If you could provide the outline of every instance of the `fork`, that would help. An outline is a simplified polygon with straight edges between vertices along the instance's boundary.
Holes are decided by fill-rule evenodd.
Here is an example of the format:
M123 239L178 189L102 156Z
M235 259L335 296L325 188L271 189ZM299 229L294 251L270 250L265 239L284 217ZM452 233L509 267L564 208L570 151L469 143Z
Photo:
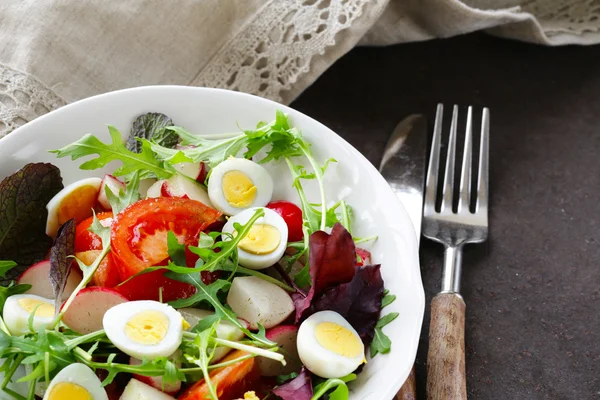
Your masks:
M462 249L465 244L485 242L488 233L489 122L490 118L489 109L483 108L481 127L481 136L476 188L471 188L472 175L473 141L472 106L467 111L465 140L460 182L458 190L458 208L454 210L455 172L458 113L458 106L454 106L451 125L441 197L441 205L438 212L436 205L440 161L443 113L443 105L438 103L434 129L434 133L426 181L423 221L423 236L443 244L445 248L441 291L432 299L429 339L427 387L427 399L434 400L467 399L466 389L464 332L465 328L465 303L460 293L460 282L462 262ZM472 195L472 190L476 190L474 212L470 207Z

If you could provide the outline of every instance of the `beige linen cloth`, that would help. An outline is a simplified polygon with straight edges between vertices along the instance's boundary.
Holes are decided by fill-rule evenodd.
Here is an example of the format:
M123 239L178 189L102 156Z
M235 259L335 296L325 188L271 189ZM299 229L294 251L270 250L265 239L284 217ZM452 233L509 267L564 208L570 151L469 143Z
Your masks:
M600 43L600 0L103 0L1 0L0 5L0 137L42 114L82 98L118 89L144 85L169 84L217 87L244 91L288 104L340 57L356 45L382 45L444 37L480 30L499 36L548 45Z

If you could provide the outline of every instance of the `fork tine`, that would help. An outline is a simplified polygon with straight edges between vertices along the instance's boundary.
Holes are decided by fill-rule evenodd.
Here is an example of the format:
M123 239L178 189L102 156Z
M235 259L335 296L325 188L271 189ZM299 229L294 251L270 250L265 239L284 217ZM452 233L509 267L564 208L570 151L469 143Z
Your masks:
M483 211L487 211L488 201L488 191L489 169L489 134L490 114L488 108L484 108L482 113L481 136L480 152L477 193L476 212Z
M467 116L464 148L461 173L460 188L460 192L458 206L458 213L461 213L463 210L467 212L469 211L470 198L471 192L472 156L472 107L469 105Z
M452 205L454 182L455 156L456 151L458 111L458 107L456 104L453 109L452 120L451 124L447 155L443 189L442 195L443 195L441 206L441 212L447 209L452 211Z
M435 207L437 191L439 169L440 153L443 115L443 105L438 103L437 108L431 150L427 174L424 207L424 213L426 214L435 212Z

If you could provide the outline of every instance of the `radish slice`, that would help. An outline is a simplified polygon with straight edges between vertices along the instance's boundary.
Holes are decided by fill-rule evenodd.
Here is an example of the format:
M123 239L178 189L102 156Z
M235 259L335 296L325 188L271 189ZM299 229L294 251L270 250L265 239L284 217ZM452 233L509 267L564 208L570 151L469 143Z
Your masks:
M32 286L26 293L37 295L46 298L53 299L54 297L52 286L49 279L50 265L50 261L44 260L27 268L19 277L16 282L19 284L28 284ZM73 292L82 279L82 275L78 268L72 267L63 293L61 297L61 301L66 300Z
M236 277L232 282L227 298L227 302L235 313L240 317L249 322L251 329L258 329L258 325L261 324L267 329L277 326L290 316L295 310L294 304L288 293L278 286L257 277L251 276L245 277Z
M149 198L156 198L161 197L162 193L162 187L166 180L159 180L155 182L147 189L146 197Z
M163 378L160 376L146 376L135 374L134 373L133 377L141 382L170 395L175 395L181 388L181 380L173 383L163 383ZM141 365L142 361L131 356L129 363L131 365ZM170 357L171 360L180 358L180 353L178 350L175 357ZM181 367L181 363L179 362L177 366L178 368Z
M147 195L149 189L157 180L153 178L146 178L148 179L144 179L140 180L139 187L139 191L141 198L151 197Z
M198 201L212 208L212 206L206 189L193 180L186 176L180 174L176 174L167 180L165 186L162 186L170 197L184 197L186 196L190 199Z
M301 371L302 363L299 357L296 343L297 339L298 327L291 325L281 325L271 329L266 332L266 338L280 345L280 352L285 355L286 366L283 366L280 362L262 357L256 358L261 376L274 376L288 374Z
M120 400L176 400L172 397L136 379L131 379L125 388L123 393L120 398Z
M77 295L63 316L63 320L65 324L75 331L84 334L94 332L103 329L102 321L105 313L111 308L117 305L129 301L126 297L114 290L109 288L95 286L82 289Z
M107 195L106 190L107 186L113 194L118 195L121 190L125 191L127 186L123 182L111 175L105 175L101 183L97 199L98 203L106 210L110 210L112 208Z
M185 163L181 163L173 164L173 167L181 174L189 177L195 180L200 183L203 183L206 177L206 171L205 164L201 162L199 163L183 162Z

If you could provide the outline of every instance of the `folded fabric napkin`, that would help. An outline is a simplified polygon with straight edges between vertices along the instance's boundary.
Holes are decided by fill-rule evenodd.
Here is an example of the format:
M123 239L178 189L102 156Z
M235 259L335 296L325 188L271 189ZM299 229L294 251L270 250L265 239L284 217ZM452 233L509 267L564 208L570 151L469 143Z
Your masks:
M73 101L101 93L134 86L169 84L217 87L242 91L289 103L340 57L356 45L383 45L445 37L480 30L499 36L548 45L600 43L600 2L596 0L205 0L181 0L177 1L145 0L98 1L90 0L4 0L0 5L0 137L42 114Z

